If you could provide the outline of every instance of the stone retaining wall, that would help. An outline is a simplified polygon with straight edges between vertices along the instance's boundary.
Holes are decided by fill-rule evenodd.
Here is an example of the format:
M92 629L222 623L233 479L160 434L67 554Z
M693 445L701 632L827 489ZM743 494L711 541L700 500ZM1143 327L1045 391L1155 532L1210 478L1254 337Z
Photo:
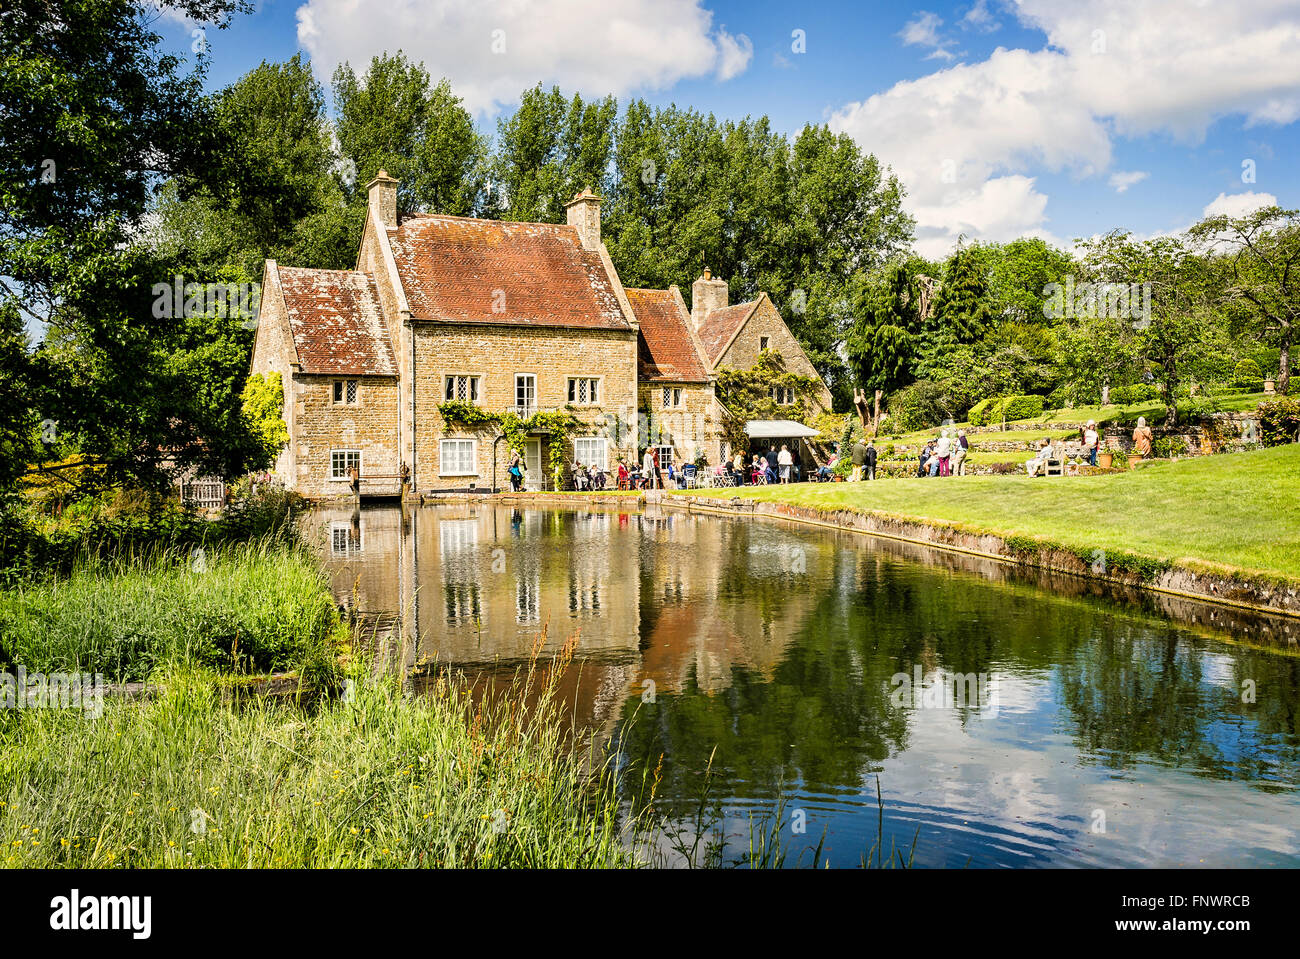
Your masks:
M1154 567L1145 572L1124 569L1133 562L1130 557L1115 557L1104 574L1093 567L1106 564L1104 554L1089 562L1072 552L1047 544L1029 549L994 534L968 532L953 526L926 523L848 509L827 510L734 498L688 496L679 494L664 498L664 506L692 511L741 516L764 516L854 531L1066 573L1101 581L1283 616L1300 618L1300 588L1226 574L1213 574L1176 566ZM1293 633L1289 642L1297 642Z

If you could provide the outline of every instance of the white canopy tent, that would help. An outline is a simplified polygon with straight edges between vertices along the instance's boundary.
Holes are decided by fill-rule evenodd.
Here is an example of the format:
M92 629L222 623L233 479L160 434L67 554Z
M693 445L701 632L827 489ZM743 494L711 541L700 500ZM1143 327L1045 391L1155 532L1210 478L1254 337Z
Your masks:
M796 421L784 420L751 420L746 423L745 432L752 439L788 439L805 438L817 436L819 431Z

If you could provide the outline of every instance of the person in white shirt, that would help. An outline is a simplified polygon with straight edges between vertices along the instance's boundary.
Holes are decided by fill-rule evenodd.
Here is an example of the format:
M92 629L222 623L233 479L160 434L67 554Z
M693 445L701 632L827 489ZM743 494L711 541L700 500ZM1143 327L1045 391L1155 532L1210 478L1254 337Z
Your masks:
M647 448L644 454L642 466L642 471L644 486L647 490L656 488L656 465L655 454L651 448Z
M949 458L951 451L951 446L952 442L946 429L944 429L935 446L935 454L938 459L940 476L949 476Z
M778 461L780 480L782 484L786 484L790 482L791 473L793 464L793 458L786 445L783 444L778 455Z
M1099 434L1096 428L1095 421L1089 420L1084 432L1084 449L1087 454L1089 465L1096 466L1099 447Z

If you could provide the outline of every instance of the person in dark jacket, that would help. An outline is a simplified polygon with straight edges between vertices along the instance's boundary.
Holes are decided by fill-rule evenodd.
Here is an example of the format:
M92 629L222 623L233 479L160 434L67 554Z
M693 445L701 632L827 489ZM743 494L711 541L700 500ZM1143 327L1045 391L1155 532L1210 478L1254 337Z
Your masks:
M864 451L864 479L874 481L878 454L873 440L869 440Z
M854 444L851 451L851 460L853 468L850 478L850 482L856 482L862 479L866 455L866 446L860 437Z

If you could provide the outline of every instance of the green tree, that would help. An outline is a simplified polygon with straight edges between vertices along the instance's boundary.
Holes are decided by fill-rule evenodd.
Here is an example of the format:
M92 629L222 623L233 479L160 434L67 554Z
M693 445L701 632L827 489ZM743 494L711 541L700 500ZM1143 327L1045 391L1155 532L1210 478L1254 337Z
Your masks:
M1183 236L1162 237L1136 242L1127 232L1116 231L1082 244L1084 266L1093 282L1121 284L1132 289L1150 286L1150 309L1128 318L1118 317L1131 325L1134 332L1130 342L1136 359L1146 366L1162 388L1166 410L1165 422L1169 427L1176 423L1179 390L1220 346L1220 330L1212 320L1210 274L1204 258L1193 252Z
M5 305L49 326L36 350L5 350L5 381L30 382L30 415L57 421L60 438L69 438L106 483L129 481L160 486L168 482L170 466L212 461L239 444L223 442L221 418L197 399L192 383L177 380L168 362L189 332L181 316L152 314L152 286L165 278L173 263L142 243L151 190L163 178L175 179L188 194L218 182L232 164L232 146L222 138L212 103L201 94L204 54L188 74L179 58L159 52L160 37L149 27L156 13L126 0L16 0L0 18L0 113L7 121L0 125L0 274ZM209 26L224 26L231 13L250 7L242 0L172 0L161 4Z
M434 85L423 64L410 61L401 52L373 57L363 77L358 77L349 63L340 65L333 76L339 150L349 165L348 196L364 212L366 183L382 169L399 180L399 209L467 216L482 208L487 144L445 78Z
M868 276L860 275L853 286L851 296L856 319L846 341L846 352L856 385L862 392L858 405L860 418L865 425L869 418L865 406L877 391L888 395L913 381L918 338L922 329L921 295L917 278L917 260L897 260Z
M612 96L586 104L578 94L567 100L557 86L546 92L540 84L524 93L517 111L507 119L500 120L494 153L490 163L490 193L487 200L490 214L515 221L565 222L564 204L584 188L604 193L613 150L617 104Z
M1219 253L1226 277L1217 299L1226 306L1242 308L1248 317L1250 330L1259 340L1279 350L1278 390L1283 394L1290 393L1290 350L1300 322L1300 212L1271 206L1240 217L1216 216L1207 218L1191 229L1190 238Z

